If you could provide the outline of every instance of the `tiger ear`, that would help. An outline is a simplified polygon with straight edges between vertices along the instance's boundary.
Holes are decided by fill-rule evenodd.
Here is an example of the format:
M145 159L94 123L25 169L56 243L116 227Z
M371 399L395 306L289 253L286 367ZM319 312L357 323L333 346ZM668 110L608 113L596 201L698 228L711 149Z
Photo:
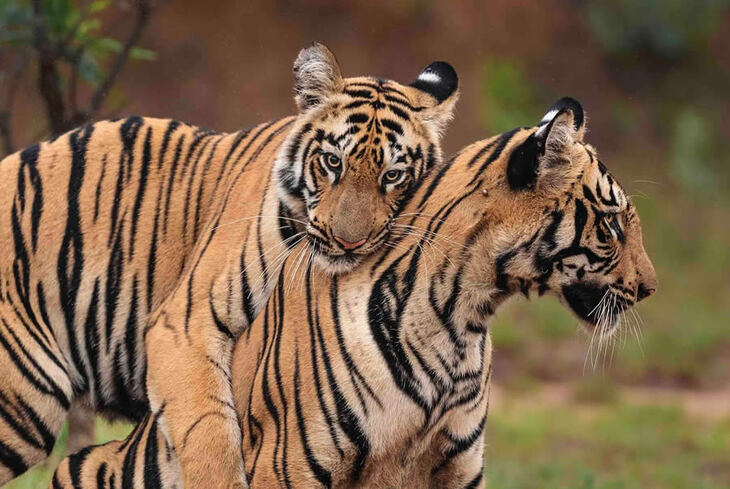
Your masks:
M535 135L542 135L546 139L548 138L552 127L558 117L564 114L569 114L573 126L568 126L568 130L572 127L571 135L574 140L583 141L585 130L585 115L582 107L580 103L574 99L569 97L563 97L552 105L548 110L538 125L539 128Z
M537 182L539 173L549 173L550 169L560 168L565 163L569 161L565 151L574 141L582 141L585 133L585 115L581 105L574 99L565 97L553 104L538 124L538 129L531 135L511 153L507 168L507 177L510 188L514 190L533 188Z
M311 46L300 51L294 63L293 70L295 78L295 100L300 112L302 112L322 103L327 97L337 92L342 88L343 80L339 65L333 53L325 45L315 42Z
M459 96L458 85L458 76L451 64L441 61L436 61L427 66L410 85L421 92L418 103L423 109L420 114L424 122L432 125L439 135L453 117L454 108Z

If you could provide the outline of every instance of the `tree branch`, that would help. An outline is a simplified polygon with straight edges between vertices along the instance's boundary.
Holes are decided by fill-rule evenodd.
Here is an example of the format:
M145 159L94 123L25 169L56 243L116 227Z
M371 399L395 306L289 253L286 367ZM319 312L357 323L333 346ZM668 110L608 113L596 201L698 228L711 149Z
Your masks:
M65 107L60 87L57 63L58 55L50 45L48 37L47 27L43 11L41 0L32 0L33 18L33 44L38 54L39 71L38 86L46 108L52 134L57 135L65 131Z
M29 57L27 51L23 50L16 56L13 67L12 72L7 80L7 89L4 102L0 111L0 140L2 141L3 149L6 155L14 152L15 148L12 129L12 114L15 97L20 79L28 64Z
M4 155L8 155L14 153L14 147L12 131L11 127L10 114L4 112L0 114L0 140L2 140Z

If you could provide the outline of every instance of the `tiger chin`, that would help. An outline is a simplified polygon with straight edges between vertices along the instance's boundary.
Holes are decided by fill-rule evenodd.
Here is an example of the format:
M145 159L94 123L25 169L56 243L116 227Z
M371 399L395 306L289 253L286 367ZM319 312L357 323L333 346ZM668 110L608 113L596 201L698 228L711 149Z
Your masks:
M363 258L373 253L387 241L393 223L427 174L442 163L441 136L451 118L459 94L457 73L448 63L437 61L428 65L414 81L407 85L374 77L343 78L336 58L325 46L316 43L301 52L294 64L296 99L299 115L276 159L275 168L279 196L311 245L311 255L325 273L335 274L352 271Z

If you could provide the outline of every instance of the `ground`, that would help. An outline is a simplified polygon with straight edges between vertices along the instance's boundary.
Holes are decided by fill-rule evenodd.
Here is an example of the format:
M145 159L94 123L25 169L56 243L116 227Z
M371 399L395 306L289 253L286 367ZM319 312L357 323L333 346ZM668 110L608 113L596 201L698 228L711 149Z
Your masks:
M535 383L531 388L494 386L486 435L486 475L488 489L687 489L729 489L730 483L730 390L701 392L658 388L606 388L598 375L580 383ZM34 489L47 486L52 472L65 450L66 436L64 432L49 461L8 485L5 489ZM97 423L97 436L99 442L123 436L129 429L129 425Z

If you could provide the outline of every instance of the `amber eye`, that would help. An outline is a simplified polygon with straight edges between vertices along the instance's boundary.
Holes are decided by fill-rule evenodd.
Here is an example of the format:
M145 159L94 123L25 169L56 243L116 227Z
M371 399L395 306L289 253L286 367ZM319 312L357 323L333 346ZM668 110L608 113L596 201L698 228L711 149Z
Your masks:
M386 172L383 177L384 182L390 184L394 183L402 179L402 178L405 173L403 170L393 169Z
M321 159L326 166L332 170L336 170L340 168L342 164L341 159L337 156L331 153L325 153L321 155Z

